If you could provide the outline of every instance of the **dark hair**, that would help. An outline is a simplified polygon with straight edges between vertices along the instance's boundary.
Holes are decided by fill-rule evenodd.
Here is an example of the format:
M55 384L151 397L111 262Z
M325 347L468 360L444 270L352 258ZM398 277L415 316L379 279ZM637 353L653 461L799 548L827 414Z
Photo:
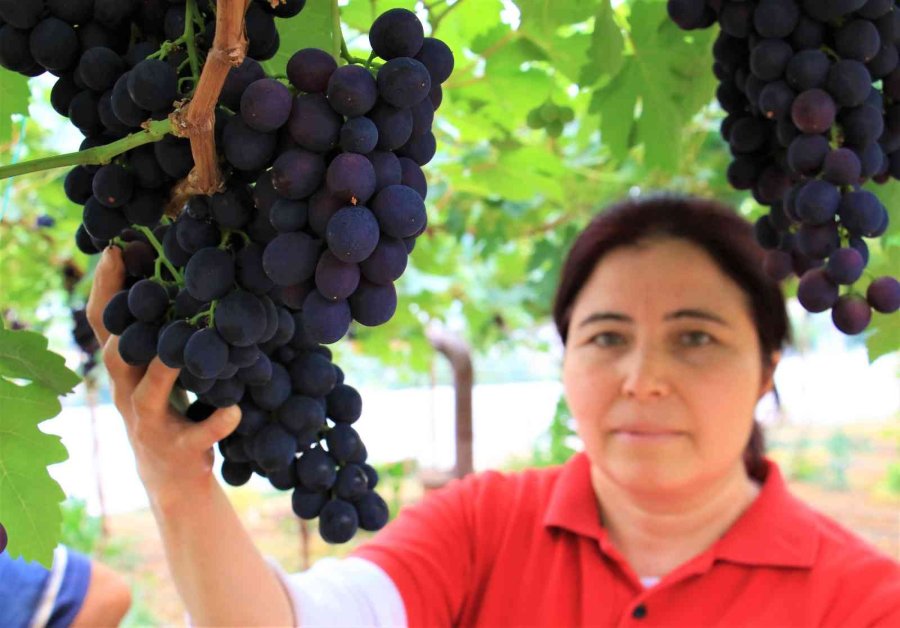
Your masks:
M563 266L553 308L554 322L564 345L567 340L568 329L575 298L601 259L614 248L630 245L654 236L667 236L688 240L706 250L722 270L740 286L749 298L752 317L758 334L763 368L771 368L771 353L792 342L790 325L784 297L779 284L768 276L763 269L764 250L756 241L753 225L727 205L715 200L666 194L620 201L596 216L577 237L570 250ZM744 451L744 462L749 476L760 481L765 480L765 465L762 459L765 452L764 436L758 421L754 421L753 430Z

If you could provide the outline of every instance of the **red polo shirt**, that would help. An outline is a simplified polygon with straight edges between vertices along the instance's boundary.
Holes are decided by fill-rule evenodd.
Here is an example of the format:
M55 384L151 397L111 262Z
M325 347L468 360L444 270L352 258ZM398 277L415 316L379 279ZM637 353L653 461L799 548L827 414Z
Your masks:
M409 626L687 626L839 626L843 628L869 626L900 627L900 565L827 517L811 509L788 492L776 463L767 458L767 477L757 499L713 546L666 575L659 583L647 590L612 543L601 523L589 473L589 461L582 451L562 466L507 474L491 471L470 475L426 496L420 503L404 508L395 520L351 554L375 562L391 577L403 599Z

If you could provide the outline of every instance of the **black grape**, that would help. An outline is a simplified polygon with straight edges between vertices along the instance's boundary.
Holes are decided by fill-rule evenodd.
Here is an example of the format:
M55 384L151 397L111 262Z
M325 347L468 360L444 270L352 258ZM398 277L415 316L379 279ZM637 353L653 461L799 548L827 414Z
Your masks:
M260 60L267 60L274 56L279 44L279 34L275 25L273 16L262 9L258 3L251 3L245 15L245 25L249 46L247 52L253 58Z
M387 11L378 16L373 23L369 32L369 41L373 51L382 59L389 60L398 57L411 57L415 55L421 50L424 40L424 32L422 24L413 12L402 8L395 8Z
M139 106L150 111L160 110L171 106L177 95L177 76L175 70L167 63L158 59L144 59L130 70L127 82L127 89L133 101Z
M430 162L436 152L436 139L432 132L429 131L420 136L414 136L405 144L397 150L398 156L408 157L421 166L423 166Z
M86 90L75 95L70 103L68 114L71 122L85 135L95 135L101 131L103 127L98 112L99 98L90 91Z
M334 459L340 462L347 461L355 457L362 443L355 429L351 427L348 423L338 423L326 433L326 442L329 452Z
M300 201L281 198L272 205L269 215L269 219L273 227L278 231L283 233L286 232L298 231L306 225L308 212L308 203L305 201Z
M251 83L241 96L240 107L241 116L246 124L254 130L265 133L277 130L286 123L290 115L293 100L289 89L274 79L264 78Z
M852 248L840 248L831 255L826 265L825 271L828 276L834 283L846 285L852 284L860 278L864 269L865 264L862 256L859 252Z
M94 0L94 18L101 23L111 28L116 28L125 20L130 17L136 8L136 4L131 2L124 2L121 0Z
M829 94L823 90L814 87L799 94L793 103L791 111L792 121L801 132L812 134L825 133L834 123L837 110L835 102Z
M252 467L248 463L224 460L222 464L221 471L222 476L225 482L232 486L240 486L246 484L252 476Z
M319 430L325 427L325 410L316 400L310 397L299 395L292 395L275 410L275 417L283 427L296 436L301 437L311 434L316 437Z
M337 301L348 298L355 290L359 283L360 275L360 268L358 264L344 262L339 259L328 249L321 256L316 267L315 278L316 289L327 299Z
M153 152L152 147L144 145L128 152L128 164L131 172L138 187L147 189L154 188L159 188L169 181L167 176L159 165Z
M235 112L240 111L241 97L249 85L266 77L265 72L257 60L246 55L239 67L232 67L228 73L219 96L219 102Z
M428 96L431 86L431 79L427 69L420 61L407 57L398 57L386 62L379 70L377 77L378 94L386 101L395 107L404 108L412 107Z
M393 152L380 150L374 150L366 155L366 156L372 164L376 175L376 181L375 192L377 193L389 185L394 185L402 183L402 167L399 159Z
M150 113L136 104L135 103L128 92L127 85L129 73L125 73L118 78L113 87L111 99L111 104L114 115L124 124L130 127L138 127L145 120L150 117Z
M803 50L794 55L788 63L785 72L785 79L791 87L799 91L822 87L825 85L831 64L826 54L819 49L813 50Z
M56 112L63 116L67 116L70 103L72 99L81 90L75 83L71 75L65 74L58 79L51 90L50 97L51 105ZM4 61L5 53L3 42L3 28L0 26L0 65L8 67Z
M29 50L35 61L45 68L52 71L63 71L71 67L77 62L79 43L74 27L55 17L47 17L35 26L29 37Z
M163 250L166 257L171 263L177 267L185 267L191 259L191 254L183 250L178 244L175 229L166 225L162 240Z
M865 65L857 61L849 59L842 59L832 65L827 78L826 88L836 104L843 107L853 107L863 103L871 90L872 79Z
M120 355L127 364L134 366L144 366L150 363L156 355L156 351L160 327L154 324L138 321L129 326L121 335L118 346Z
M210 214L218 225L227 229L239 229L248 223L252 215L252 203L248 189L244 185L229 186L225 191L214 194L210 199Z
M104 206L93 195L84 205L82 220L89 235L98 240L107 241L117 236L121 231L129 226L121 212Z
M329 498L327 492L310 491L301 486L297 486L292 493L292 509L297 516L303 519L308 520L318 517L323 506L328 502Z
M324 239L326 233L327 225L333 215L346 204L345 202L330 193L326 188L322 188L310 197L308 209L308 220L309 226L315 234Z
M220 298L226 295L233 285L235 274L234 262L231 255L226 251L213 247L207 247L194 254L187 263L184 274L185 286L189 293L198 300L205 302Z
M866 295L866 300L872 308L879 312L887 314L892 313L900 309L900 283L894 277L888 276L882 276L872 281L869 285Z
M820 225L802 224L796 235L796 247L798 251L807 257L816 260L823 260L840 247L840 236L835 222L828 222Z
M788 43L780 39L764 39L752 48L750 59L750 68L754 75L765 81L776 80L782 76L789 61L793 55L793 50Z
M352 117L362 116L374 106L378 96L378 90L376 81L368 70L358 65L346 65L340 67L331 74L326 91L328 103L333 109L343 116Z
M158 355L163 363L172 368L181 368L185 367L184 355L184 350L187 343L190 338L197 330L187 322L182 320L176 320L163 327L160 334L158 342Z
M800 19L800 10L794 0L762 0L756 8L753 15L753 21L755 29L763 38L787 38L792 32Z
M822 168L827 155L830 149L828 140L823 135L808 135L804 134L796 137L791 143L788 149L787 156L788 164L795 173L805 175L816 175Z
M204 248L215 247L219 244L221 237L220 229L214 224L203 220L198 220L183 212L174 225L177 240L180 247L187 252L192 254Z
M129 325L136 321L128 306L128 290L121 290L112 297L104 309L103 316L103 326L112 334L117 335L121 335Z
M311 341L321 344L329 344L337 341L344 337L349 329L352 317L349 303L345 300L335 301L328 300L315 290L309 293L303 303L302 312L304 332Z
M337 472L336 468L337 462L332 455L321 448L317 447L306 451L302 454L296 464L298 477L303 487L311 491L325 491L331 489L337 477Z
M371 205L372 211L377 219L382 231L395 238L405 238L414 235L425 223L427 219L423 197L413 189L404 185L393 185L385 188L376 195Z
M884 130L884 120L881 110L864 104L860 106L843 110L838 118L844 133L844 142L856 146L865 146L875 142L880 138Z
M141 279L130 288L128 299L128 305L131 312L137 320L150 323L154 322L162 318L168 308L169 300L168 292L161 284L149 279Z
M871 320L871 309L865 298L858 295L847 294L838 298L832 309L832 320L837 328L844 333L850 335L855 335L865 330Z
M373 532L379 530L385 526L389 519L389 510L387 505L383 499L376 493L370 490L354 503L359 519L359 527L364 530Z
M383 235L371 255L360 263L359 268L365 278L374 283L385 285L395 282L402 275L406 268L408 261L408 254L403 240Z
M861 174L861 164L859 159L853 151L847 148L839 148L830 152L825 158L823 170L823 178L833 184L838 185L850 185L859 182Z
M91 89L97 92L103 92L113 87L117 80L126 70L125 63L119 55L111 49L103 47L95 47L85 51L81 56L76 71L84 83Z
M294 461L291 461L288 465L275 471L268 473L267 478L272 486L280 490L292 490L298 482Z
M320 93L298 94L294 99L288 123L290 135L298 145L310 151L323 152L329 151L337 145L339 137L340 129L344 121L342 117L331 108L325 95Z
M450 76L454 67L454 57L452 51L444 42L439 39L431 37L425 37L420 51L413 57L422 63L427 69L431 77L432 84L437 85L446 81Z
M273 472L293 463L297 445L296 438L277 423L270 423L261 428L253 437L252 446L254 457L261 467L267 472Z
M781 281L787 278L793 273L792 258L790 254L780 250L770 250L766 252L763 262L763 269L769 277L776 281Z
M254 171L265 168L272 159L275 153L277 144L277 138L275 134L261 132L250 127L242 116L234 116L226 123L223 133L222 140L225 156L229 163L239 170Z
M262 261L265 272L274 283L281 286L289 286L300 283L312 277L319 257L320 243L304 233L299 232L281 234L268 243L263 253Z
M431 131L434 119L434 108L429 99L425 99L411 108L413 119L413 129L412 136L417 137L421 136Z
M192 334L184 347L183 356L186 368L197 377L205 379L212 379L217 377L225 368L228 358L228 346L216 330L212 328L205 328Z
M870 21L862 19L856 19L847 22L837 29L834 36L835 51L843 58L866 62L875 57L881 46L880 36L874 24Z
M306 48L293 53L287 64L287 75L291 83L301 92L314 93L324 92L327 88L328 82L332 73L337 69L337 64L333 57L325 51L315 48Z
M294 199L308 198L319 187L325 176L326 169L324 160L321 155L304 149L291 149L278 156L272 167L272 183L276 191L283 197Z
M362 205L353 205L344 207L334 214L327 226L326 237L329 249L339 261L349 263L358 263L370 256L377 246L379 238L379 223L372 211Z
M250 386L250 391L253 401L261 408L267 410L274 410L283 403L291 395L291 382L289 374L283 366L277 362L271 362L271 376L269 380L263 384L253 385Z
M319 515L319 528L320 536L327 542L332 544L343 543L351 539L358 529L359 524L357 512L352 504L346 501L338 499L333 499L324 505Z
M366 117L361 116L347 120L342 127L340 133L340 143L341 149L345 152L352 153L367 154L374 150L377 144L378 138L378 130L373 121Z
M401 184L410 187L418 192L423 200L427 197L427 182L424 174L421 168L417 163L410 159L405 157L400 157L399 161L401 168Z
M779 80L768 84L760 93L758 106L765 116L770 119L780 120L785 118L790 112L793 101L796 95L794 91L783 81Z
M263 247L253 241L236 253L237 280L238 284L245 289L256 294L265 294L275 285L265 273L263 265Z
M333 159L326 172L326 184L330 192L335 196L345 201L350 201L355 198L357 202L364 203L371 197L375 190L376 180L374 168L369 160L363 155L352 153L342 153Z
M92 180L94 175L81 166L75 166L66 176L64 182L64 191L67 198L74 203L79 204L84 204L92 195Z
M294 390L309 397L323 397L332 392L336 383L336 373L330 360L317 353L311 352L300 353L290 364L289 370Z
M44 11L44 2L39 1L33 2L16 2L13 0L4 0L0 5L0 19L18 29L31 29L39 22Z
M260 352L255 362L250 366L240 368L236 375L239 380L249 385L263 385L271 379L273 371L273 364L265 353Z
M154 266L157 255L155 250L149 243L139 240L127 242L122 252L122 257L127 273L132 276L142 278L154 275Z
M378 133L377 148L387 151L391 151L401 147L409 140L412 134L414 124L411 110L407 108L398 108L383 102L379 102L366 116L375 123Z
M163 139L153 144L154 153L160 166L166 174L175 179L180 179L187 176L194 164L190 146L190 141L184 138L177 138L171 135L166 135Z
M334 487L335 494L338 498L350 501L354 501L360 498L368 492L368 478L364 470L360 465L351 463L344 466L338 471Z
M245 347L253 345L259 341L265 331L266 323L264 306L260 300L251 293L241 290L233 290L219 301L214 313L215 327L224 340L234 347Z
M93 177L92 184L93 193L99 202L107 207L116 208L125 205L131 198L133 191L133 178L127 170L118 164L109 164L100 168Z
M866 190L845 192L840 201L838 212L841 223L852 235L872 237L873 233L880 227L886 211L877 196Z
M397 296L394 284L381 285L373 283L365 279L361 279L359 287L349 299L351 311L353 318L360 323L367 326L378 326L388 321L396 311L397 303Z
M826 311L837 302L839 294L839 286L831 281L824 270L820 268L810 270L803 274L798 285L797 297L803 307L808 311L814 313Z

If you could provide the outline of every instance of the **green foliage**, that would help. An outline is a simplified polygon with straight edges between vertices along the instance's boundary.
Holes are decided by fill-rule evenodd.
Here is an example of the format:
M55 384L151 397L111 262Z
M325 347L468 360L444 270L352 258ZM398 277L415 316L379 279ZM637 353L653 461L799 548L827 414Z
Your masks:
M62 357L48 351L46 338L33 332L0 330L0 517L9 535L8 553L13 557L24 556L26 560L36 560L48 568L52 562L52 552L59 539L61 519L59 503L65 498L63 491L47 471L47 466L67 460L68 455L58 436L46 434L37 428L40 423L57 415L62 410L57 396L69 393L79 381L78 376L65 368ZM27 384L17 383L11 380L29 380Z
M318 48L331 52L333 51L334 32L332 16L332 0L308 0L302 12L301 19L279 19L275 20L281 43L279 49L274 57L262 63L263 68L270 75L284 75L286 71L286 65L293 53L303 48L310 47Z
M567 405L564 395L560 396L553 419L546 433L542 435L534 445L530 456L526 458L519 458L515 457L505 464L504 469L511 471L560 465L569 460L576 451L571 445L578 435L573 427L574 420Z
M0 70L0 93L2 97L0 101L0 147L8 145L12 138L12 115L16 114L27 116L29 96L28 79L22 75L4 70Z
M61 505L62 520L61 537L61 543L86 555L92 555L96 548L102 534L101 518L88 515L85 500L69 497Z
M894 495L900 496L900 462L893 462L888 467L885 478L885 483L888 491Z

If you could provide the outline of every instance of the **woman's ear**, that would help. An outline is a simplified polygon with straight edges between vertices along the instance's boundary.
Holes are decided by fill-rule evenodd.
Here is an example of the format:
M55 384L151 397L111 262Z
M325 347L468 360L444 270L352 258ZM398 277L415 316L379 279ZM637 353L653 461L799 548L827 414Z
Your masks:
M760 391L759 398L762 398L767 393L773 390L774 386L774 373L780 361L782 355L781 351L773 351L770 358L770 363L764 370Z

